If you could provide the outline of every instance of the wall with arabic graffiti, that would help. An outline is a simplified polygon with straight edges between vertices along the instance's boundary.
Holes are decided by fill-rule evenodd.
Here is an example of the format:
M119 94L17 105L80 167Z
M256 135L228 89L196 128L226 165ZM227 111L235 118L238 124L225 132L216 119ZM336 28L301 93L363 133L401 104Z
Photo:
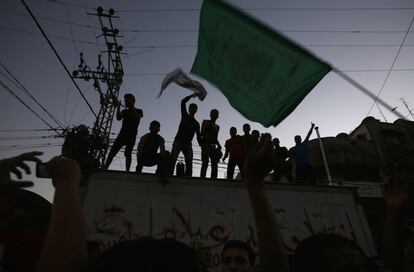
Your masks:
M86 213L88 230L88 240L100 242L102 250L106 250L118 242L146 236L177 239L194 247L204 247L210 250L213 256L211 264L212 268L220 266L220 254L223 244L230 239L239 239L247 242L257 250L257 246L253 216L249 204L248 196L243 183L197 179L169 178L169 182L164 186L152 175L140 175L111 172L93 174L86 191L83 205ZM357 242L369 256L374 254L374 248L368 226L361 211L355 204L351 191L344 188L321 187L278 184L267 184L268 193L274 208L275 214L281 227L287 250L292 252L299 241L310 235L320 232L329 232L341 234Z

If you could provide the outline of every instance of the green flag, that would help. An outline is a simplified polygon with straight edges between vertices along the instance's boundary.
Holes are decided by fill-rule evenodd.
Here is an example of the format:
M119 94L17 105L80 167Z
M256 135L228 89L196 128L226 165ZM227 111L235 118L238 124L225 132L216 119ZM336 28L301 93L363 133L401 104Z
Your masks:
M330 71L331 67L297 45L268 27L220 0L204 0L201 11L199 32L198 51L191 72L199 75L217 86L229 100L230 104L249 120L259 122L267 127L278 124L291 113L320 80Z

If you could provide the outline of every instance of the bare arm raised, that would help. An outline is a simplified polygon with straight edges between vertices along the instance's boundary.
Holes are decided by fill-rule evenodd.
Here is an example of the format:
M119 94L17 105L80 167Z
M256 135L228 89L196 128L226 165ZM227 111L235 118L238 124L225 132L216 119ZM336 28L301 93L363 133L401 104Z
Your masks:
M304 141L308 141L312 133L315 126L315 124L313 123L311 123L311 127L306 136L304 140Z
M57 271L71 272L78 271L87 271L87 258L86 225L78 190L81 174L79 165L76 161L66 158L60 157L56 157L49 161L47 166L55 187L55 192L53 204L52 218L45 244L36 271L42 272Z
M270 134L264 134L256 148L250 152L245 162L244 169L246 184L250 199L255 219L257 233L260 261L264 271L282 271L289 272L289 267L288 258L281 234L280 229L265 189L264 178L272 169L274 164L273 147Z
M188 115L186 107L186 103L192 98L196 97L197 96L193 94L188 96L187 96L182 99L181 102L181 115L182 117L186 115Z

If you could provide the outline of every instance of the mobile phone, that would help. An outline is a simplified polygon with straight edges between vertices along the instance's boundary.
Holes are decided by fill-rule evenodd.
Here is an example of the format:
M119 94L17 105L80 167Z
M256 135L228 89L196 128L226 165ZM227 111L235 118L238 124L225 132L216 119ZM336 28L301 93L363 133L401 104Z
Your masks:
M45 163L37 163L36 166L36 176L40 178L51 178L49 173L47 169L47 164Z

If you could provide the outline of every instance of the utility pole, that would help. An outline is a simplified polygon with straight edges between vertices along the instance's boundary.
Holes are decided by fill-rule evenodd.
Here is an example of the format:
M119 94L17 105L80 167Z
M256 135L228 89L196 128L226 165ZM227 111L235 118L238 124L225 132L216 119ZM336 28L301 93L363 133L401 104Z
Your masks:
M91 140L90 155L99 162L100 166L104 165L109 144L109 138L113 119L116 107L114 101L118 99L119 92L123 79L124 72L121 60L121 52L123 48L120 44L119 46L116 38L120 37L118 29L114 28L112 18L119 18L113 9L106 11L101 7L97 7L96 13L88 13L88 15L98 16L102 32L97 38L103 38L106 46L106 50L100 52L106 54L105 66L101 55L98 55L98 63L96 70L92 70L86 63L82 52L80 55L80 63L77 70L73 71L73 78L82 79L86 81L93 80L93 86L100 96L100 109L91 133Z

